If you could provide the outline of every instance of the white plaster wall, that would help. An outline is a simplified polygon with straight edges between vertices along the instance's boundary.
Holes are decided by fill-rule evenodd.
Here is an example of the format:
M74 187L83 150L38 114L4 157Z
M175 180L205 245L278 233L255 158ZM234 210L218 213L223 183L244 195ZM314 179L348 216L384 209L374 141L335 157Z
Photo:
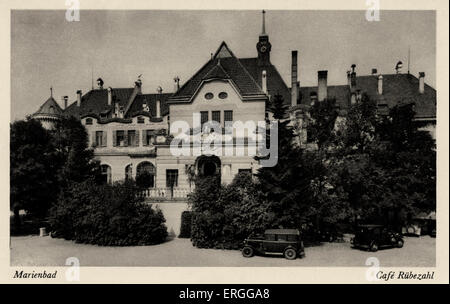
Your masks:
M170 116L171 124L177 121L186 121L192 129L193 127L193 113L203 111L208 111L210 121L212 117L212 111L221 111L221 121L222 127L224 120L224 110L233 110L233 120L238 121L239 120L243 122L250 121L264 121L265 117L265 100L251 101L242 101L240 97L236 92L229 82L225 81L215 80L204 84L200 89L191 103L181 104L170 104ZM205 99L205 94L209 92L214 93L214 98L210 100ZM229 96L225 99L220 99L218 96L220 92L226 92Z

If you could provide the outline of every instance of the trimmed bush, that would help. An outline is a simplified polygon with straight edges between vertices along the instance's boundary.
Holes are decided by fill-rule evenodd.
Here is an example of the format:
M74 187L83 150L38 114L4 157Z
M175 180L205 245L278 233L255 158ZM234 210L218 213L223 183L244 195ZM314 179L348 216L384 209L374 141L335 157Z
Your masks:
M183 211L181 217L181 224L179 238L190 238L191 236L192 216L192 212L190 211Z
M91 180L80 183L74 183L61 195L56 204L51 208L49 221L51 229L52 237L62 238L80 243L85 243L109 246L124 246L157 244L165 241L168 234L163 214L160 209L154 210L149 204L145 204L142 199L137 196L138 190L134 182L128 181L111 185L97 185Z

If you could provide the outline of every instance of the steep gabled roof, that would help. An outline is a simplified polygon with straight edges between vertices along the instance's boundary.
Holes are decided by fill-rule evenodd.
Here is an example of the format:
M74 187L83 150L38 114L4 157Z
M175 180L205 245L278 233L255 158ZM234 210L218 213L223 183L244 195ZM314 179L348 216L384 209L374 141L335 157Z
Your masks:
M169 102L189 102L203 81L210 79L225 79L231 81L237 89L239 93L243 98L251 96L259 96L264 97L265 95L258 83L235 56L228 47L224 41L220 46L213 57L178 90L174 95L169 98Z
M266 69L267 85L268 94L272 97L277 94L280 94L283 98L285 104L291 104L291 97L290 90L285 83L275 66L271 64L270 65L260 66L258 64L258 58L244 58L239 60L241 63L252 76L258 84L262 84L262 71Z
M41 105L37 112L36 112L32 115L39 115L37 114L44 115L60 115L64 112L63 111L56 101L52 98L54 97L50 97Z

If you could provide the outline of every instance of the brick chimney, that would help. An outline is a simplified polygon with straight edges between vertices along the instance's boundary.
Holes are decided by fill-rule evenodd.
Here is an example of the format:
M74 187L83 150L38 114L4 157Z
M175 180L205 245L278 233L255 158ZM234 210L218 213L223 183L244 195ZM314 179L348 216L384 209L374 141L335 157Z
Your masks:
M298 51L293 49L292 53L291 74L291 106L293 106L297 105L298 93L298 86L299 88L298 81Z
M266 70L263 70L262 73L262 89L265 94L267 94L268 93L267 88L267 74Z
M77 90L77 106L79 107L81 106L82 94L82 90Z
M112 104L112 89L113 88L109 87L107 89L107 96L108 106L111 106Z
M67 108L68 104L68 96L62 96L62 100L64 108L65 109Z
M156 116L157 118L161 117L161 102L162 101L158 100L156 102Z
M347 83L350 88L351 86L351 71L348 70L347 73Z
M425 73L423 72L419 72L419 93L422 94L424 93L424 83Z
M179 85L180 79L177 75L175 78L174 76L174 90L175 94L179 89L180 87Z
M351 69L352 67L351 76L351 88L354 88L356 85L356 74L355 70L356 66L355 64L352 64Z
M383 93L383 76L380 74L378 77L378 86L377 91L379 95L382 95Z
M327 71L325 70L321 71L318 71L318 100L319 102L325 100L327 97Z

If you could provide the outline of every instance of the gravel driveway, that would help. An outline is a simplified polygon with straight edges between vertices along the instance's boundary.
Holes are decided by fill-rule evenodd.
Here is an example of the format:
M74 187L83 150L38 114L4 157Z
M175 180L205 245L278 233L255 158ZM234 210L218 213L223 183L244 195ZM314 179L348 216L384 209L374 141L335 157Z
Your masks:
M101 247L93 245L77 244L73 242L49 237L25 236L25 237L11 237L11 266L64 266L67 257L77 257L80 261L81 266L204 266L243 266L247 267L252 266L262 267L267 266L324 266L365 266L366 258L374 256L380 260L380 266L406 266L429 267L435 266L436 252L435 248L436 240L428 236L418 238L412 237L405 237L405 244L403 248L385 249L375 253L352 249L348 242L338 243L324 243L319 246L305 248L306 258L290 261L280 257L260 257L244 258L239 251L210 249L199 249L192 246L190 240L177 238L160 245L131 247Z

